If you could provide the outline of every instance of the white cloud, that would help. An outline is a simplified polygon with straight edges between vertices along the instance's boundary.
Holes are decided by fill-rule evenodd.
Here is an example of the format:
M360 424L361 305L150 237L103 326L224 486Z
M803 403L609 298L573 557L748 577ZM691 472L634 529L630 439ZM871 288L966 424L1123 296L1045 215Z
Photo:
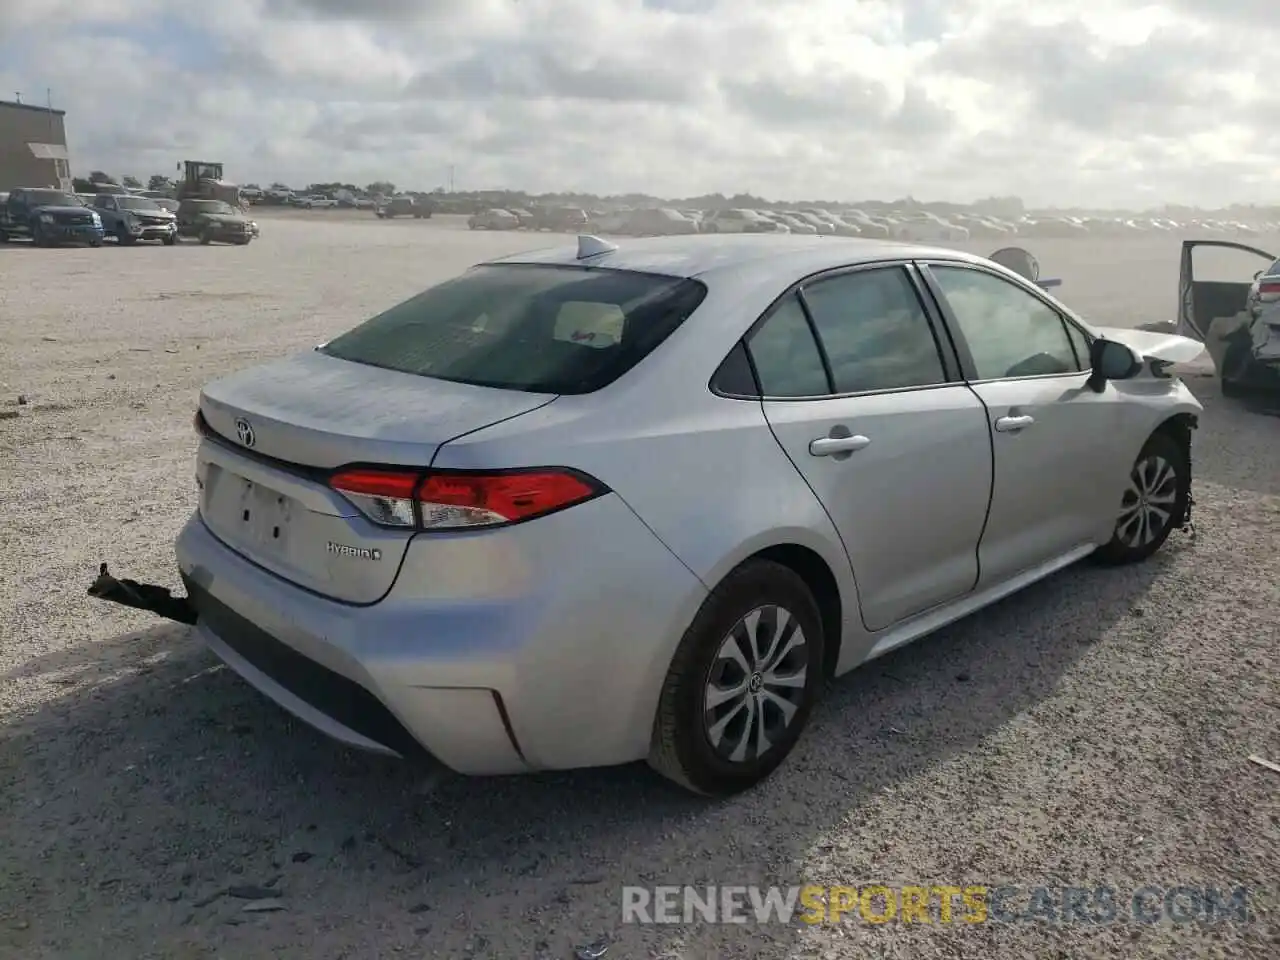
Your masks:
M424 190L443 184L454 164L459 188L507 187L689 195L747 190L772 196L847 199L904 196L959 200L1016 192L1032 203L1279 202L1272 174L1277 143L1259 75L1258 33L1269 29L1261 0L1147 3L1133 0L895 0L226 0L215 6L145 0L4 0L0 5L0 91L27 90L29 101L43 101L46 87L66 111L74 167L146 176L188 157L219 158L239 181L390 180Z

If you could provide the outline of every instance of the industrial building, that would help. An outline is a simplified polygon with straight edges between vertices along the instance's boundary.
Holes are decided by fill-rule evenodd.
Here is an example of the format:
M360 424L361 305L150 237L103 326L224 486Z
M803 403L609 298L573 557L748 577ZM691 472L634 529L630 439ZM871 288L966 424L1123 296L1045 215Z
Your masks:
M14 187L56 187L71 190L71 182L64 121L65 111L17 102L0 101L0 191L6 191Z

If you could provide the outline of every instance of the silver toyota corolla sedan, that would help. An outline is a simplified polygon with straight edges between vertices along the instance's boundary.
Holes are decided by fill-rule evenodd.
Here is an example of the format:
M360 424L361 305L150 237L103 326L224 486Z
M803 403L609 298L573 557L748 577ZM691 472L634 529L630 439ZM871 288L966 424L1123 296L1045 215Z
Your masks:
M700 794L732 794L766 777L792 750L826 681L1089 556L1111 564L1145 560L1190 516L1190 439L1201 406L1168 367L1203 348L1180 337L1094 328L1018 273L966 253L883 241L776 235L733 235L608 242L583 236L576 247L522 254L483 264L395 306L320 347L212 382L199 399L198 508L177 540L177 558L202 639L249 683L298 716L347 744L401 756L431 756L460 773L495 774L647 761L670 779Z

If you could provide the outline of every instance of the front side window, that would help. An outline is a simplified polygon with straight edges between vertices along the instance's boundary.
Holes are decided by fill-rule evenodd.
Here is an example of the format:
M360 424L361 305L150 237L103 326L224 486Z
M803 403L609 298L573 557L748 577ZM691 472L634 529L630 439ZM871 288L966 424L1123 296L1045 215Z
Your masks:
M947 379L937 344L927 316L905 271L900 266L859 271L820 280L804 287L804 296L820 339L829 360L837 394L899 389L945 383Z
M1072 373L1086 369L1077 360L1062 317L1043 301L1000 277L977 270L933 264L928 268L937 281L973 357L977 380L987 380Z
M326 344L321 350L333 357L408 373L483 386L556 394L585 394L608 385L655 350L701 303L707 291L700 281L624 271L562 266L501 264L477 267L397 305Z

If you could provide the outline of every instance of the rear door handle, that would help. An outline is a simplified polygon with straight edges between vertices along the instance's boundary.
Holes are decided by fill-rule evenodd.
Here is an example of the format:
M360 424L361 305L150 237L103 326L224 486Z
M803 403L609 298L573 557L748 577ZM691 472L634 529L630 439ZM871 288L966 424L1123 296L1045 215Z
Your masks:
M1035 422L1034 417L1027 415L1019 416L1007 416L996 419L994 423L994 427L996 431L1009 433L1019 431L1031 425Z
M855 435L844 437L824 437L812 440L809 446L809 452L814 456L830 456L843 453L849 453L860 450L868 446L871 442L870 438L862 435Z

